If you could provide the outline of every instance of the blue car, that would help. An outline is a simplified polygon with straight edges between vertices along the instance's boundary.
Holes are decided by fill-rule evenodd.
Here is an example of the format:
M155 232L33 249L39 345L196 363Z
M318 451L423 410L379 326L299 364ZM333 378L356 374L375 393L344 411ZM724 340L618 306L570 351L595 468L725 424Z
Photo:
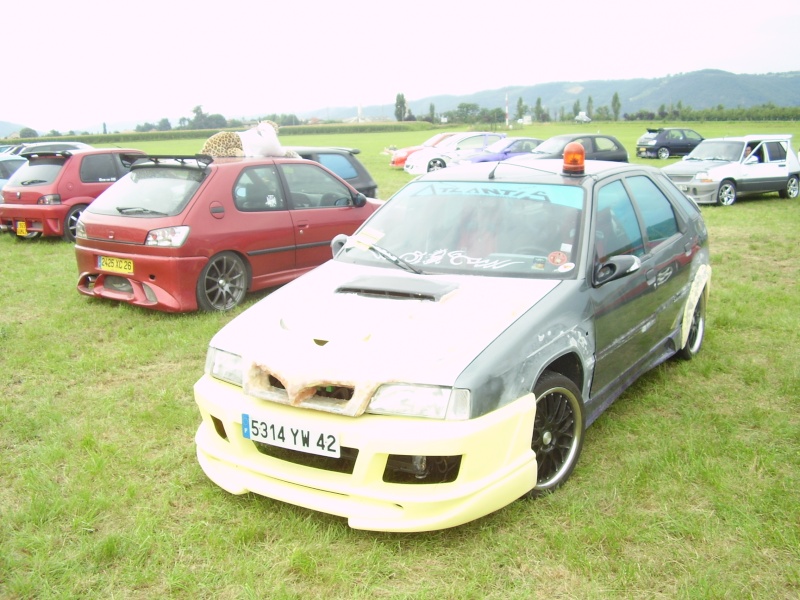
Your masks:
M484 149L467 155L463 155L454 160L454 164L463 164L496 161L500 161L517 155L529 153L543 141L542 139L527 137L506 137L491 144Z

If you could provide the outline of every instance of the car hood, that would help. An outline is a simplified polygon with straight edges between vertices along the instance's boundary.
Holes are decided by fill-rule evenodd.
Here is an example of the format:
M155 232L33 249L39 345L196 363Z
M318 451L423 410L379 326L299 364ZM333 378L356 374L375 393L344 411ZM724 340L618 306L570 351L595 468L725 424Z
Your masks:
M561 281L477 276L412 275L400 270L355 265L338 261L330 261L274 292L226 325L210 342L213 347L243 356L246 365L262 365L286 384L309 385L308 381L358 386L368 382L409 382L425 384L452 385L458 376L477 356L517 319L559 285Z
M707 160L683 160L667 166L661 169L669 175L693 175L701 171L707 171L716 168L733 164L729 161Z

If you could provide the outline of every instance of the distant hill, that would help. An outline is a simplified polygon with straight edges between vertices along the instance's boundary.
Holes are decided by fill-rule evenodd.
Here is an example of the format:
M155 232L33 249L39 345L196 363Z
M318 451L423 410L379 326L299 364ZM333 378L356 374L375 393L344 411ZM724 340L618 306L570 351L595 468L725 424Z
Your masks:
M595 111L602 106L610 107L613 96L618 93L621 103L621 115L638 113L641 109L656 112L662 104L667 107L681 103L683 107L699 110L721 105L727 108L747 107L771 103L777 106L800 106L800 71L762 74L738 74L710 69L652 79L642 79L572 82L568 81L544 83L528 86L513 86L458 96L442 95L416 99L405 98L409 108L416 117L426 116L432 103L437 114L457 109L460 103L472 103L486 109L505 108L507 94L510 115L514 115L519 97L531 108L536 104L537 98L541 98L542 106L556 117L562 108L569 113L577 99L584 110L591 95ZM328 107L296 114L303 119L315 117L327 120L345 120L355 118L359 113L358 106ZM394 120L394 96L382 105L360 107L360 113L364 118ZM0 121L0 139L20 130L24 125ZM124 124L109 124L109 131L133 129L138 122L133 120Z
M539 97L545 109L557 116L562 107L570 112L577 99L584 109L590 95L595 109L601 106L610 106L614 94L618 93L621 103L621 115L636 113L641 110L657 111L662 104L668 107L681 102L683 106L699 110L721 105L727 108L747 107L771 103L777 106L800 106L800 71L751 75L711 69L653 79L642 79L572 82L568 81L545 83L528 86L515 86L460 96L443 95L417 99L406 98L407 105L415 116L426 116L432 103L437 114L453 110L461 103L473 103L487 109L504 108L508 94L509 114L514 114L519 97L532 109ZM358 107L327 108L297 115L303 119L315 116L338 120L351 118L358 113ZM387 105L361 107L362 116L372 118L383 116L394 120L392 98L392 104L388 109L392 114L386 115Z

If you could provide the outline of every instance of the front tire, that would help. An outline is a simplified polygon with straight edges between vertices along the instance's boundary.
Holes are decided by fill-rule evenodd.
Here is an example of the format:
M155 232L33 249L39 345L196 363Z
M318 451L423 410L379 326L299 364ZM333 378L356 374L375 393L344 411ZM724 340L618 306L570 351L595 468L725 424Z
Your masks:
M69 242L74 242L76 238L77 223L82 213L86 208L86 205L75 205L69 209L64 222L63 239Z
M536 455L537 465L537 481L535 487L528 493L528 497L538 497L549 493L559 487L568 479L575 467L582 449L585 427L584 406L580 391L572 381L561 374L547 371L541 377L534 388L537 404L531 446Z
M235 253L227 251L214 256L204 268L199 276L196 288L197 304L200 309L206 311L224 311L231 310L242 302L248 288L248 275L247 268L243 260Z
M662 147L658 149L657 154L658 158L664 160L664 159L668 159L670 157L670 153L669 149L665 147Z
M800 182L797 175L793 175L788 178L787 184L785 189L779 191L779 196L782 198L790 198L792 199L797 198L800 193Z
M429 160L428 167L428 172L434 171L442 169L446 167L444 160L439 158Z
M717 204L723 206L731 206L736 202L737 196L737 191L735 183L730 180L725 180L720 185L717 196Z

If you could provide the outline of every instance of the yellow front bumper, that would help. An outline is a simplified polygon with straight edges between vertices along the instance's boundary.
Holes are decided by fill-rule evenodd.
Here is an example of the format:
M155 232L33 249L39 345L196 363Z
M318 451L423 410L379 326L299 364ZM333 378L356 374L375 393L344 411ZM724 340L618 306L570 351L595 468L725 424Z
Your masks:
M346 517L352 528L380 531L408 532L441 529L460 525L500 509L523 495L535 486L537 467L531 443L536 400L531 393L504 407L477 419L459 422L365 414L356 418L267 402L244 395L242 389L204 375L195 385L195 398L203 419L195 437L200 465L208 477L223 489L235 494L251 492L314 510ZM295 464L259 453L252 441L242 436L242 413L261 415L279 421L301 422L310 429L337 432L342 446L358 449L358 455L352 473L344 473ZM382 479L389 454L393 455L462 456L458 477L452 483L387 483ZM219 423L224 429L224 438L219 431Z

